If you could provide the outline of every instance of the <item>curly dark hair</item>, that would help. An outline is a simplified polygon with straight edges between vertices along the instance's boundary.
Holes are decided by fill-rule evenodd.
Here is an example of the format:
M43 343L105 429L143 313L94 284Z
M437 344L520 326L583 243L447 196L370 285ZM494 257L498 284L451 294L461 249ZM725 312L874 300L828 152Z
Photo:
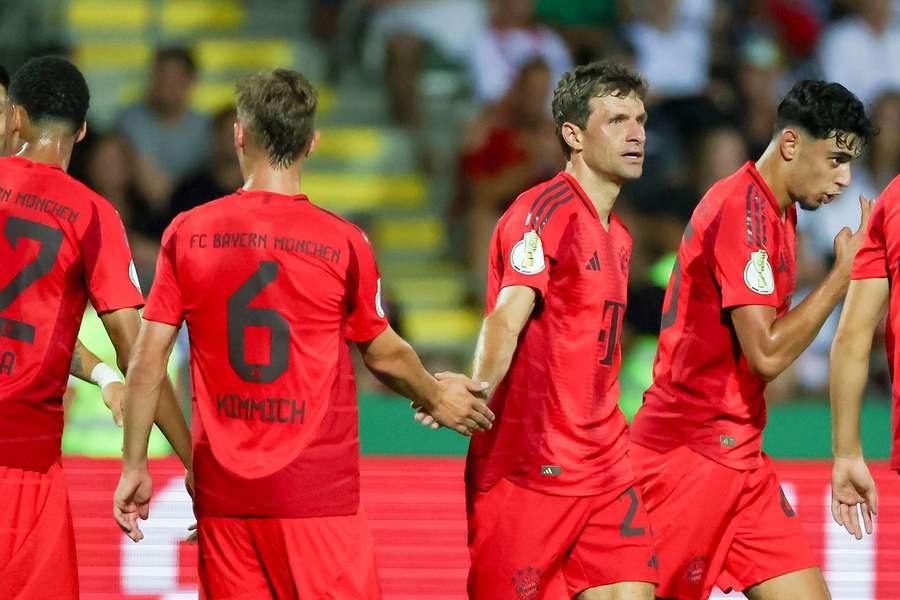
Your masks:
M0 65L0 84L4 89L8 90L10 81L10 77L8 71L4 66Z
M87 84L81 72L70 62L62 58L53 56L44 56L31 59L15 72L9 85L8 94L11 102L24 108L31 122L40 125L48 123L61 123L67 126L72 134L79 130L85 121L86 114L89 107L90 95Z
M317 104L317 91L303 75L295 71L280 69L275 69L246 76L237 83L237 113L240 120L247 126L257 142L268 152L269 161L274 167L285 168L295 161L309 145L314 132L314 120Z
M858 149L865 147L878 132L876 127L867 114L863 103L851 92L841 84L816 80L804 80L795 84L782 100L778 107L775 128L776 133L791 125L801 127L817 139L835 138L838 146L847 149L849 145L848 136L856 135Z
M642 101L646 94L648 85L645 79L635 71L624 65L606 61L596 61L588 64L577 66L562 76L554 92L552 104L552 111L558 138L566 157L570 157L571 149L562 137L562 125L568 121L582 128L586 127L591 112L590 98L611 95L623 98L634 92Z

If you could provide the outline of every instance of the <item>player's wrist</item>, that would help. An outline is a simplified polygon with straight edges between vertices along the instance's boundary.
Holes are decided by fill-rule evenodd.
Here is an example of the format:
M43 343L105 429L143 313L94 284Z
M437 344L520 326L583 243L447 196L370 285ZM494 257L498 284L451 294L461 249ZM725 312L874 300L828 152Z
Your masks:
M851 461L863 459L863 450L860 443L852 443L846 444L833 445L832 453L835 460L847 460Z
M108 365L102 362L96 365L92 370L90 374L90 380L96 384L101 389L112 383L122 383L122 380L118 373Z

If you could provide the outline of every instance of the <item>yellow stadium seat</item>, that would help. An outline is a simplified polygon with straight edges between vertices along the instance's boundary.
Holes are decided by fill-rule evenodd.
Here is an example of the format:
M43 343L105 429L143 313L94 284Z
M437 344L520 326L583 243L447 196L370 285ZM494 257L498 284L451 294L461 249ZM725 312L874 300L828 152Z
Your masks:
M145 0L70 0L68 7L68 25L74 30L114 30L118 32L134 32L142 30L148 25L151 19L151 9Z
M397 219L391 218L380 220L373 231L379 249L386 251L403 251L408 252L437 250L445 241L445 228L442 221L432 216L421 216L423 217Z
M399 208L412 209L422 207L425 197L425 184L421 177L416 175L403 175L389 176L309 171L302 175L302 188L313 202L325 208L342 214Z
M320 141L313 155L313 160L320 158L334 159L348 161L369 161L377 159L384 150L385 144L384 133L376 128L366 127L339 127L341 128L322 129ZM320 101L322 95L320 91Z
M152 49L142 42L92 42L78 45L74 50L74 60L79 67L86 71L119 70L140 70L146 67L152 56Z
M466 291L465 278L461 275L428 275L413 277L390 277L388 285L391 296L400 299L406 306L439 307L457 306L463 302Z
M245 40L208 40L199 42L194 49L201 73L228 71L245 71L275 68L279 67L290 68L294 63L294 48L288 41L277 39L249 39Z
M406 338L415 346L445 346L465 344L473 342L478 333L482 319L480 314L470 310L460 309L435 310L429 309L418 309L409 311L405 316L403 322Z
M166 0L162 7L161 16L161 24L163 32L179 34L195 30L226 29L236 29L244 23L245 15L243 8L240 4L231 0Z
M195 87L192 98L192 105L198 110L210 113L214 113L227 106L233 105L235 101L235 83L221 82L214 83L202 82Z

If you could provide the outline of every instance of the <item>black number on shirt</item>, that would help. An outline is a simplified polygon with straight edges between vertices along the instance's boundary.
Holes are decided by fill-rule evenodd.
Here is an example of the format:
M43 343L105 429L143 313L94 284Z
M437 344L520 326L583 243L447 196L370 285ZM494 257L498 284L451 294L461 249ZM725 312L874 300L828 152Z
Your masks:
M642 527L633 527L632 524L637 512L639 501L635 489L630 486L620 498L630 497L630 504L627 512L620 527L620 532L622 537L635 537L644 535L646 530Z
M600 365L611 366L614 361L616 345L620 329L626 306L624 303L607 300L604 305L603 314L603 318L605 322L611 307L612 309L612 315L611 315L608 328L601 331L598 337L598 341L602 344L606 344L604 355L600 360Z
M668 309L662 313L660 330L666 329L674 324L676 320L681 280L682 276L680 266L680 262L677 257L673 267L673 280L671 288L672 292L669 302ZM684 232L682 244L690 240L693 234L692 224L688 223Z
M37 256L25 265L19 272L4 288L0 289L0 311L4 311L31 285L52 270L63 240L63 232L59 229L26 219L10 216L4 229L4 234L12 247L16 248L20 239L25 238L40 242L40 249ZM35 334L35 327L28 323L8 318L0 317L0 336L33 344Z
M660 330L666 329L674 324L676 319L680 284L681 280L681 273L678 259L676 259L673 268L673 278L672 293L669 302L668 309L662 314Z
M227 321L229 361L235 372L246 382L271 383L287 370L290 335L289 323L279 312L272 308L252 307L248 305L262 290L276 279L278 272L278 263L273 261L262 261L258 269L229 297L227 308ZM246 328L251 326L270 329L269 364L247 363L245 355L245 342Z

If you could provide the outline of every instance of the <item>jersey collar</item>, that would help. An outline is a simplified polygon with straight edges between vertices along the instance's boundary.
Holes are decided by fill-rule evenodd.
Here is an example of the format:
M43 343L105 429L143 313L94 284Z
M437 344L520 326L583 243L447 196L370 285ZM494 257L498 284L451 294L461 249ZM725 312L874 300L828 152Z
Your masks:
M289 195L281 194L265 190L254 190L248 191L241 188L238 188L234 194L247 198L265 198L277 200L309 202L309 198L305 194L293 195Z
M568 183L578 198L593 217L599 221L599 216L593 204L577 180L570 174L564 171L560 171L559 175L563 177Z

